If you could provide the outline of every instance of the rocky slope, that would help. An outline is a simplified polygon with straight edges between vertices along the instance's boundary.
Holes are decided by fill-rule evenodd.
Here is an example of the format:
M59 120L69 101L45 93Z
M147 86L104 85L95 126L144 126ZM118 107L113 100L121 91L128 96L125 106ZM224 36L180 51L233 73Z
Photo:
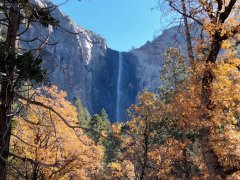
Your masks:
M50 27L47 28L38 23L32 24L30 29L25 33L23 39L28 40L36 37L40 40L26 43L22 41L21 45L27 49L35 49L40 47L44 48L39 52L43 60L43 68L47 70L48 78L52 84L56 85L61 89L67 91L69 100L73 102L75 98L80 97L83 103L89 110L92 114L92 97L93 81L92 83L94 69L99 66L104 59L105 54L107 50L107 46L102 38L94 33L83 28L75 24L57 8L50 13L55 19L59 21L59 27ZM35 0L33 1L41 7L48 7L53 6L51 2L44 0ZM45 39L48 39L47 44L42 44Z
M144 89L155 91L160 84L159 74L162 64L162 58L164 53L167 48L177 46L176 42L182 44L184 49L185 40L181 33L176 35L178 28L173 27L163 32L161 35L151 42L148 42L141 47L129 52L119 52L108 47L102 38L94 33L76 25L57 8L52 12L52 16L59 21L61 27L52 27L46 28L39 24L33 24L30 30L24 36L25 39L30 39L33 37L38 37L39 41L32 43L22 43L22 47L29 49L33 49L42 46L43 48L40 55L44 61L43 68L46 68L49 75L48 77L51 83L56 85L61 89L67 91L69 100L73 102L76 97L79 97L83 103L91 113L99 113L104 107L112 121L117 121L126 119L126 110L131 104L136 102L138 94ZM41 6L52 6L50 2L43 0L34 1ZM48 37L48 44L41 44ZM120 59L123 62L119 63Z

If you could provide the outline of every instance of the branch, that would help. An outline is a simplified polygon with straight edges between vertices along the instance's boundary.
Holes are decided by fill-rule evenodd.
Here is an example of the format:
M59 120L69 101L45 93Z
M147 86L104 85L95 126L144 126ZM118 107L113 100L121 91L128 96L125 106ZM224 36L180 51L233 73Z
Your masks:
M209 2L206 0L205 1L201 3L204 10L208 15L210 19L214 19L213 10L213 5L211 1Z
M46 105L43 103L29 99L26 98L18 94L16 94L16 97L25 101L29 104L34 104L32 105L40 106L44 108L49 110L58 116L64 123L67 127L74 129L82 129L86 131L91 131L100 135L101 137L105 138L107 137L102 134L101 133L89 128L78 126L69 124L65 118L59 113L51 107Z
M25 157L22 157L17 155L10 152L9 151L9 155L20 160L24 162L27 161L33 164L38 165L39 165L47 167L58 167L60 163L60 162L61 161L50 164L45 163L35 160ZM70 161L68 160L63 160L66 161Z
M223 40L225 40L231 37L232 37L238 33L240 33L240 23L234 27L232 27L230 31L226 32L222 37Z
M233 8L237 0L230 0L229 4L225 9L225 11L220 14L220 22L223 23L224 23L226 19L227 19Z
M221 0L217 0L218 6L217 12L218 11L219 13L222 9L223 5L223 1Z
M25 101L30 104L33 104L39 106L44 107L44 108L49 110L56 114L65 124L66 125L70 128L76 129L74 128L79 128L79 126L74 126L68 123L64 117L59 113L51 107L44 104L40 102L31 100L32 99L28 99L18 94L16 94L17 97Z
M50 180L51 178L54 174L56 174L60 172L72 162L73 162L73 160L68 162L58 170L53 172L49 177Z
M238 166L230 168L225 171L224 170L224 174L228 176L229 175L231 175L239 171L240 171L240 166Z
M33 15L30 15L27 19L27 25L24 30L17 35L18 36L20 36L26 32L27 32L28 28L29 29L31 22L33 18Z
M28 40L24 39L17 38L17 40L25 42L32 42L38 40L38 36L37 36L33 38Z
M27 145L35 148L40 148L36 146L28 143L16 135L15 134L11 134L11 135L19 140L23 143Z
M204 24L191 15L184 13L175 7L172 3L172 1L169 1L169 6L171 7L180 14L189 18L193 20L199 24L200 26L204 26L202 25Z

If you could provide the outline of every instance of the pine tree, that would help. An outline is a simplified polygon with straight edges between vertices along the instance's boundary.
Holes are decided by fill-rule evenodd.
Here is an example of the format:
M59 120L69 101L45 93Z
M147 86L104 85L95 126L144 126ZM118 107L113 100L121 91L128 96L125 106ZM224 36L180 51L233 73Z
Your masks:
M91 121L91 116L87 109L84 107L80 99L81 98L76 98L75 105L76 108L78 113L78 119L81 127L85 127L87 128L89 127L90 119Z
M50 11L56 7L41 7L28 1L16 0L8 0L6 1L1 1L0 6L0 23L6 33L4 37L1 38L0 47L0 82L1 90L0 119L0 177L6 180L6 170L7 162L9 155L9 145L11 133L11 128L12 120L13 116L18 113L18 108L14 108L13 105L17 99L16 95L18 88L22 85L24 81L29 80L34 80L40 83L43 79L44 73L40 67L41 60L37 56L33 56L30 52L20 52L19 47L19 42L20 36L26 32L30 27L32 22L38 22L47 27L51 25L55 25L58 23L50 16ZM21 26L23 29L19 30Z

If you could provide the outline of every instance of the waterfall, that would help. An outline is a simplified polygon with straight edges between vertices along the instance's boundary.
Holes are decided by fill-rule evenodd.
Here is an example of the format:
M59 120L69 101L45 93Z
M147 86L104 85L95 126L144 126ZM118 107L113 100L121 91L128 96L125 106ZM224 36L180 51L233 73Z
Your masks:
M122 63L123 57L122 52L119 52L118 67L118 71L117 86L117 93L116 108L116 121L119 122L120 120L120 106L121 90L121 80L122 76L121 78L122 74Z

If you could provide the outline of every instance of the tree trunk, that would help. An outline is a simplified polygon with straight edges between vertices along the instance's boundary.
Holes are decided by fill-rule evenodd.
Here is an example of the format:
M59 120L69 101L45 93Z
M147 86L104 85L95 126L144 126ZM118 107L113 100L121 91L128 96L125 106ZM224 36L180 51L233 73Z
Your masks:
M185 175L185 180L189 180L190 178L190 169L188 165L187 151L186 147L184 147L183 152L183 163Z
M224 173L224 169L222 165L219 162L219 160L212 147L211 144L209 137L210 137L210 128L206 127L200 130L200 140L202 151L203 158L204 162L207 167L208 172L209 176L208 178L211 180L224 179L226 178Z
M33 171L31 180L37 180L38 178L38 170L39 166L36 164L32 165L34 166L33 169Z
M145 179L145 175L148 161L148 157L149 143L148 125L148 121L146 118L146 124L147 124L145 128L144 135L144 142L143 147L144 151L143 158L142 168L141 169L140 180L144 180Z
M187 15L186 17L187 11L185 1L186 0L181 0L181 3L184 16L183 14L183 16L185 29L185 33L187 44L188 55L190 67L194 68L194 60L193 51L191 37L190 30L188 22L188 20Z
M221 48L221 45L223 40L219 32L216 32L213 38L210 51L207 59L206 60L205 71L203 75L202 81L201 100L202 108L203 106L202 113L203 111L202 117L202 121L208 122L211 121L211 116L209 112L213 111L214 109L214 104L211 99L212 93L211 85L213 81L214 77L214 74L212 70L211 64L212 64L216 63L217 57ZM211 133L209 127L203 127L200 131L200 140L202 151L203 159L208 171L209 177L209 179L213 180L218 179L225 179L224 173L224 169L223 168L219 162L217 155L215 153L213 148L211 144L210 137Z
M14 72L14 68L16 68L8 64L9 59L4 63L2 63L0 68L0 72L5 74L4 79L1 80L1 89L0 96L1 94L0 115L0 178L4 180L6 179L7 160L9 156L9 151L11 131L11 121L13 116L12 112L12 108L14 96L15 77ZM1 51L7 51L5 52L0 52L3 53L12 53L16 54L18 49L17 40L17 36L19 28L20 20L20 11L18 5L18 0L14 0L10 2L11 6L9 10L8 28L6 41L8 49L1 49Z
M18 49L18 44L17 37L19 29L20 23L20 12L18 0L13 0L11 4L11 8L9 10L9 18L8 29L7 36L6 40L7 44L12 51L16 53L17 53Z
M6 172L7 162L6 164L9 154L9 149L11 130L11 122L12 114L11 116L12 111L11 106L12 108L13 96L13 92L11 89L11 85L7 82L9 81L4 81L6 82L1 83L1 97L0 116L0 157L1 155L0 164L0 175L1 179L5 180L6 178Z

